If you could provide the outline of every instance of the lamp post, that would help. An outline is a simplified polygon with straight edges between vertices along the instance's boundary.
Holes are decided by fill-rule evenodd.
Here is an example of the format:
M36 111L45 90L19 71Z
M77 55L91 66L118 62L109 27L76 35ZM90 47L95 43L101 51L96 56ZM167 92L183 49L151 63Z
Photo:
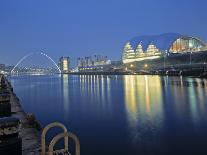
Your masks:
M165 61L167 54L167 50L165 50L164 57L164 71L165 73L165 68L166 66Z
M165 70L165 53L164 55L164 72Z
M146 72L147 71L148 65L149 64L144 64L144 68Z
M133 72L134 72L134 64L130 64L130 71Z
M190 66L192 63L192 55L191 57L192 53L192 50L190 53Z

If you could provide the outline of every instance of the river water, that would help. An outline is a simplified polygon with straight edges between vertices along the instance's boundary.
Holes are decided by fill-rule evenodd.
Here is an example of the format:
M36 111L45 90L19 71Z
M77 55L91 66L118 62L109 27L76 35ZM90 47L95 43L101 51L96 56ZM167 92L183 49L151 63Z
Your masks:
M43 126L55 121L59 121L66 125L68 129L79 137L81 144L81 155L88 155L158 155L167 154L178 155L182 154L203 155L207 155L207 80L197 78L149 76L139 75L110 76L92 75L45 75L43 76L14 76L10 79L15 92L20 99L23 107L25 111L34 113Z

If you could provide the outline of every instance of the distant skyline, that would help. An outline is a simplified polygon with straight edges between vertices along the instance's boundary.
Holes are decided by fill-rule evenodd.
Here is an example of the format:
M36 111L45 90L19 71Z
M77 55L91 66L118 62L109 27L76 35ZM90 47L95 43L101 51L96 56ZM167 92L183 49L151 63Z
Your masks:
M198 37L207 42L207 21L206 19L207 13L206 9L207 5L207 0L105 0L103 1L93 0L27 0L0 0L0 63L4 63L8 65L14 65L25 55L29 53L44 51L57 62L60 56L70 56L72 65L75 66L77 58L97 54L105 55L112 60L120 60L123 47L126 42L135 36L144 35L159 34L171 32L190 35Z

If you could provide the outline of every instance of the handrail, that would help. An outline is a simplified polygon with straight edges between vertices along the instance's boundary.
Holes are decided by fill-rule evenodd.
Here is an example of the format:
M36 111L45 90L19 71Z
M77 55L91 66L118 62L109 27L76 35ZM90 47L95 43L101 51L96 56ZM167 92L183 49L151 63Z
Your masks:
M74 134L70 132L65 132L67 133L61 133L55 136L51 141L49 145L49 150L48 154L51 155L53 155L53 149L56 143L63 138L69 137L70 139L74 140L75 144L75 153L76 155L80 155L80 142L77 136Z
M46 153L46 144L45 140L46 134L47 133L49 129L56 127L59 127L63 129L64 133L67 133L67 128L62 124L58 122L53 122L55 123L52 123L46 126L43 130L41 136L41 155L45 155ZM65 137L64 140L65 146L65 150L68 150L68 137Z

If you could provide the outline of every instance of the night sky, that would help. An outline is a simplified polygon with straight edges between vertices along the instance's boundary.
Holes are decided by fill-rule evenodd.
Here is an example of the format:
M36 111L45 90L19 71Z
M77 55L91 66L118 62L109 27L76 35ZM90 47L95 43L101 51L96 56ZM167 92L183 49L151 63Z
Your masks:
M4 63L8 65L14 64L22 57L26 54L43 50L57 62L60 56L70 56L73 66L76 62L76 58L86 56L97 54L107 55L111 60L119 60L121 56L123 45L130 39L136 36L141 35L159 34L163 33L172 32L196 36L207 42L207 0L0 0L0 63Z

